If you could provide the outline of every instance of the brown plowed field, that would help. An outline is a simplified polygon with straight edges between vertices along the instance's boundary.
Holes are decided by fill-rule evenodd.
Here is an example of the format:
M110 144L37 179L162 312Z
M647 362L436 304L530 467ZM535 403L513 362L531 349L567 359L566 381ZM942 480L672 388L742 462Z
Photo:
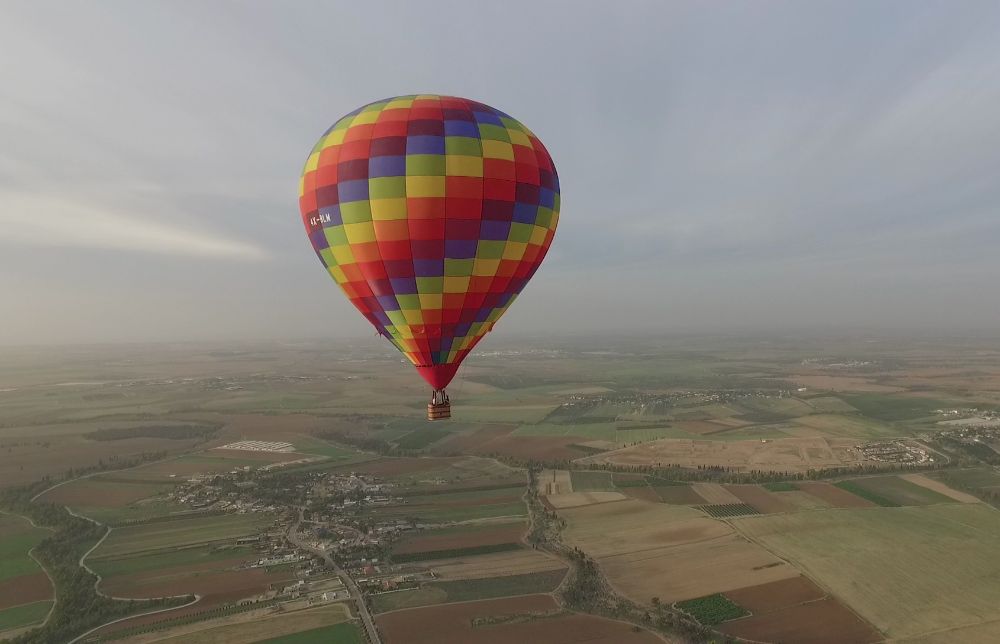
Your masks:
M729 485L725 488L741 501L751 506L760 512L766 514L790 511L795 508L790 504L785 502L777 495L768 491L761 487L753 485Z
M883 636L835 599L827 598L760 615L754 615L722 624L718 629L727 634L752 640L788 644L864 644L883 641Z
M697 494L705 499L708 504L731 504L738 503L742 500L735 496L720 484L700 482L692 484L692 488Z
M699 505L707 503L706 499L701 496L689 485L679 486L661 486L653 488L663 503L675 505Z
M620 491L629 497L645 501L660 503L661 502L661 498L654 489L648 486L643 486L641 487L629 487L619 488Z
M725 595L731 600L755 614L770 612L803 603L825 598L827 594L806 577L800 576L755 586L748 587L726 592Z
M630 625L588 615L567 614L556 617L543 617L559 608L550 595L530 595L502 599L459 603L413 609L406 609L379 615L376 619L386 644L440 644L446 642L469 644L578 644L662 644L662 640L649 632L633 632ZM512 620L500 623L473 625L475 619L505 617ZM532 613L539 615L535 620L530 617Z
M828 483L820 482L797 482L799 489L824 501L836 508L857 508L876 507L876 504L855 495L847 491Z
M443 534L424 534L406 538L396 544L393 549L394 554L401 554L461 548L519 542L525 531L525 526L521 523L499 525L485 529L464 530L459 532L449 531Z
M39 572L7 579L0 582L0 609L43 600L51 599L53 595L51 584L44 572Z

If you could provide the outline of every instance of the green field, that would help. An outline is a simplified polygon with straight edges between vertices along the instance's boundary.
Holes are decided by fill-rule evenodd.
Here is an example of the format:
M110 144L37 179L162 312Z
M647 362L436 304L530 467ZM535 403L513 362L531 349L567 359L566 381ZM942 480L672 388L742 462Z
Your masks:
M859 484L858 481L852 480L850 481L841 481L834 484L835 486L880 506L892 508L903 505L868 487Z
M959 489L970 491L1000 491L1000 471L990 467L982 467L967 469L950 469L929 473L928 476L942 481Z
M363 644L364 640L360 630L352 623L347 622L339 624L331 625L283 636L262 640L258 640L253 644Z
M400 449L409 450L420 450L452 434L451 431L438 427L423 427L404 435L396 440L396 444Z
M559 585L567 572L563 570L533 573L483 579L459 580L424 584L421 588L378 594L373 597L373 608L376 613L381 613L399 609L434 604L487 599L519 595L551 592Z
M896 476L879 476L855 479L836 484L845 489L886 507L927 505L939 503L955 503L955 500L927 488L915 484ZM879 502L876 498L886 499L889 503ZM851 484L852 488L844 487L847 483Z
M53 601L40 601L0 610L0 631L26 626L42 622L45 618L52 606Z
M524 547L519 543L507 543L493 544L450 549L396 554L391 556L396 563L401 563L419 561L450 558L518 550Z
M595 491L614 491L616 488L612 480L612 476L610 472L588 471L580 471L574 470L570 472L572 488L574 492Z
M271 523L274 519L269 515L248 514L244 515L219 515L159 522L119 528L114 528L102 545L93 554L93 558L116 557L128 554L159 550L166 548L233 539L242 536L254 534Z
M716 594L675 603L678 608L690 614L701 623L710 626L748 615L748 611L733 602L721 594Z
M799 488L794 483L785 481L780 481L778 482L771 482L762 484L763 488L769 491L776 492L786 492L797 491Z
M892 638L905 638L954 627L995 619L1000 597L1000 512L979 504L944 504L919 507L850 509L779 514L732 520L733 524L746 535L792 563Z
M7 514L0 514L0 581L18 576L40 572L40 567L29 557L28 552L43 539L51 533L47 530L33 527L30 522L21 517Z
M87 559L88 565L105 579L119 575L134 574L164 568L169 568L242 557L249 559L257 559L261 556L250 548L240 547L213 548L209 547L194 547L120 558L109 558Z
M926 398L908 397L871 393L843 395L843 400L866 416L879 420L890 421L915 420L933 415L935 409L953 407L956 403L945 400Z

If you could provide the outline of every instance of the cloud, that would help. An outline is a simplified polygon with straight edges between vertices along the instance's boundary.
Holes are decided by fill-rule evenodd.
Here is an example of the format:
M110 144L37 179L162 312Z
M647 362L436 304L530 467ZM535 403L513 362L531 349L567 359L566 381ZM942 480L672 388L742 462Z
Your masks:
M192 256L228 260L259 261L270 255L258 245L220 234L169 223L162 214L137 210L130 213L55 197L36 194L0 193L0 242L48 247L108 249L175 256Z

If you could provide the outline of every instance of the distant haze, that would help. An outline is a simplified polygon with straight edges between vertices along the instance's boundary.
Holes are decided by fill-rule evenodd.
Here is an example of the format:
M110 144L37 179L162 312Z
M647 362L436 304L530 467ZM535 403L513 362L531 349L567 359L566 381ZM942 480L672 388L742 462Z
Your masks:
M515 334L790 328L985 329L1000 327L1000 7L996 2L497 2L7 2L0 3L0 344L361 336L372 332L315 259L298 218L297 189L301 165L318 136L338 117L364 103L396 94L430 92L468 96L507 111L538 133L557 163L563 191L562 221L547 261L496 330Z

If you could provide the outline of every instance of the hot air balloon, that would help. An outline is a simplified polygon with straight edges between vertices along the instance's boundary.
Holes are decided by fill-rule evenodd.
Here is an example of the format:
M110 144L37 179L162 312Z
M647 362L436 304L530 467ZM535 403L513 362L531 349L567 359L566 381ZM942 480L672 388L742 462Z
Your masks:
M433 389L427 417L432 420L450 417L450 402L445 389L468 354L510 306L543 261L557 226L560 202L558 177L552 159L538 138L520 122L495 108L464 98L435 95L409 95L377 101L348 113L322 135L307 158L300 182L300 208L305 228L317 256L352 303L378 331L404 354Z

